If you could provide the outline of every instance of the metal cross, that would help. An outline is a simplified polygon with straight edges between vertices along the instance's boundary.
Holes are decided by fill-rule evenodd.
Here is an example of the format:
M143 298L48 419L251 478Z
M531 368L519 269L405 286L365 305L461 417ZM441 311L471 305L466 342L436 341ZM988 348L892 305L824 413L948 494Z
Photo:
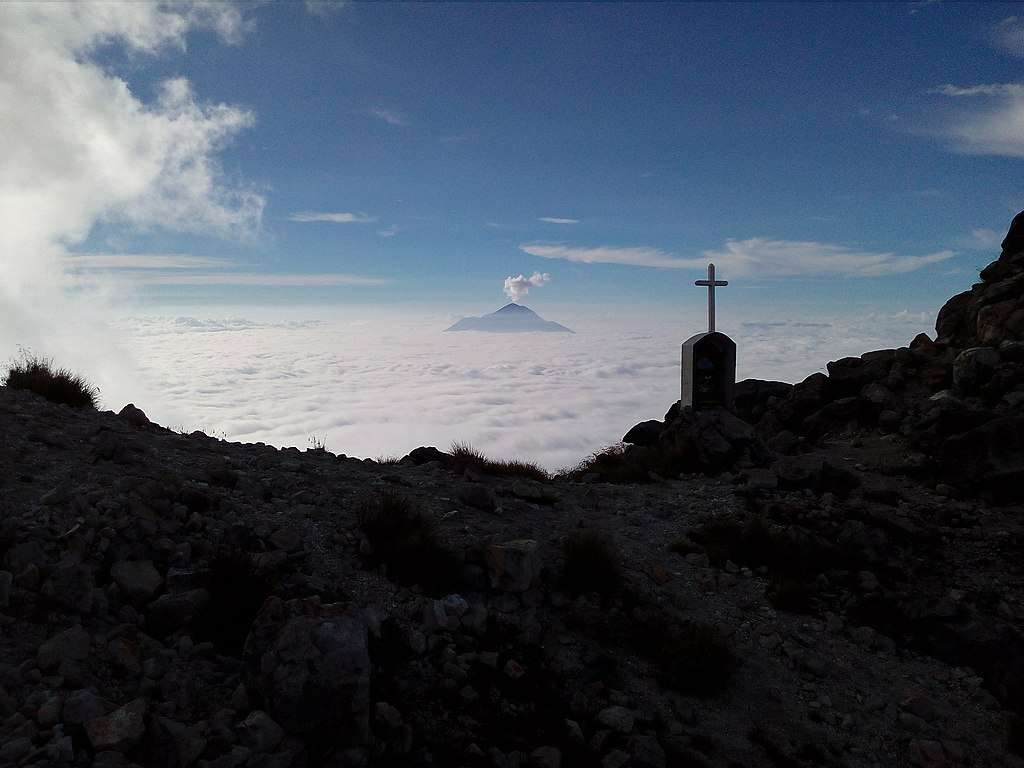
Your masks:
M728 286L728 281L715 281L715 267L713 263L709 263L708 268L708 276L707 280L699 280L695 281L695 285L708 288L708 332L715 332L715 288L721 286Z

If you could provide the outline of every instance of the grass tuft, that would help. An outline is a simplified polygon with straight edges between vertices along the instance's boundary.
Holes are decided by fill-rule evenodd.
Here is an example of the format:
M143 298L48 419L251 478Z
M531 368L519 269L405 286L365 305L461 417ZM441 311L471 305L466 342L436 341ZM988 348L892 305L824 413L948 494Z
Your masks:
M424 590L434 593L446 593L458 584L458 565L454 555L441 541L434 520L414 507L409 498L393 491L386 490L366 500L357 508L357 522L370 547L367 558L372 565L385 565L389 576L403 585L419 584Z
M482 452L467 442L455 442L451 445L450 453L456 460L474 467L484 473L500 477L516 477L540 481L549 481L552 475L535 463L518 459L502 460L491 460Z
M600 531L584 528L572 532L563 543L562 550L564 559L563 582L567 589L576 592L598 592L604 594L612 593L620 586L622 579L620 564L620 553L612 541Z
M717 625L703 622L687 622L670 627L661 645L659 660L666 683L679 691L701 696L711 695L724 687L735 669L736 661L731 645Z
M628 447L622 442L606 447L581 460L576 466L561 470L556 474L556 478L572 481L582 480L586 475L596 475L602 482L621 483L644 483L650 481L649 468L639 463L628 461L626 457Z
M55 368L51 359L40 357L23 350L20 357L11 363L2 381L3 385L13 389L19 389L31 391L52 402L68 405L72 407L85 407L94 409L98 406L99 389L89 383L81 376L65 368Z

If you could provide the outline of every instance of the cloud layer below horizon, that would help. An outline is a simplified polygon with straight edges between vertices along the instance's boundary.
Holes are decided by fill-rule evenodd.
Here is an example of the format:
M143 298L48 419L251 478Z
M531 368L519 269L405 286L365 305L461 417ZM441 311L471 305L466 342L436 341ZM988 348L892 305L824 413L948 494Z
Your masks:
M635 422L660 417L679 396L679 346L687 328L699 328L701 308L693 307L692 316L669 324L654 318L620 319L553 316L577 326L577 334L442 334L448 316L396 315L283 315L281 310L250 310L243 316L221 319L189 315L132 317L118 322L120 344L140 362L138 394L130 396L154 420L165 425L225 432L229 440L306 448L309 436L326 437L329 450L359 457L400 456L423 444L445 449L454 441L468 441L492 456L527 458L552 469L571 465L592 452L617 441ZM933 319L922 314L850 318L742 319L725 329L739 342L739 376L798 381L836 358L908 342L918 331L929 330ZM103 406L118 410L125 402L107 400Z

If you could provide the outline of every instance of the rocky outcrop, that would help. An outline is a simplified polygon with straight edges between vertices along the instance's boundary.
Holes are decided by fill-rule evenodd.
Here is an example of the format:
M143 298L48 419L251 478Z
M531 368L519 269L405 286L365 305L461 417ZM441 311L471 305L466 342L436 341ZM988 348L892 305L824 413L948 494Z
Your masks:
M737 466L765 465L772 456L757 436L752 426L732 412L719 408L696 411L688 407L680 410L677 402L670 409L663 422L647 421L634 426L623 438L624 450L597 454L579 474L588 474L598 479L633 481L677 476L681 473L715 474ZM782 391L774 382L764 382L765 400L775 396L767 393ZM751 404L755 401L756 393L746 401Z
M814 441L871 430L900 436L925 454L933 482L952 484L969 493L981 493L1003 502L1024 497L1024 489L1012 480L1024 474L1024 451L1012 435L1013 426L1024 413L1024 224L1024 212L1014 219L999 258L980 272L980 283L950 299L938 313L935 341L922 333L903 348L873 352L829 362L826 374L816 373L796 385L783 397L776 397L759 413L751 409L744 412L770 446L781 432Z

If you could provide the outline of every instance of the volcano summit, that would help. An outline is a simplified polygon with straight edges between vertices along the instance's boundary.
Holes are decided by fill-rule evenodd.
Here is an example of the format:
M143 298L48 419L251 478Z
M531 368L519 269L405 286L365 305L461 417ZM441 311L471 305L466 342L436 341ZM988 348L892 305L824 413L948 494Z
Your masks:
M525 306L514 303L509 303L495 312L477 317L464 317L445 330L448 331L479 331L495 333L544 332L562 332L573 333L572 330L556 322L545 320Z

